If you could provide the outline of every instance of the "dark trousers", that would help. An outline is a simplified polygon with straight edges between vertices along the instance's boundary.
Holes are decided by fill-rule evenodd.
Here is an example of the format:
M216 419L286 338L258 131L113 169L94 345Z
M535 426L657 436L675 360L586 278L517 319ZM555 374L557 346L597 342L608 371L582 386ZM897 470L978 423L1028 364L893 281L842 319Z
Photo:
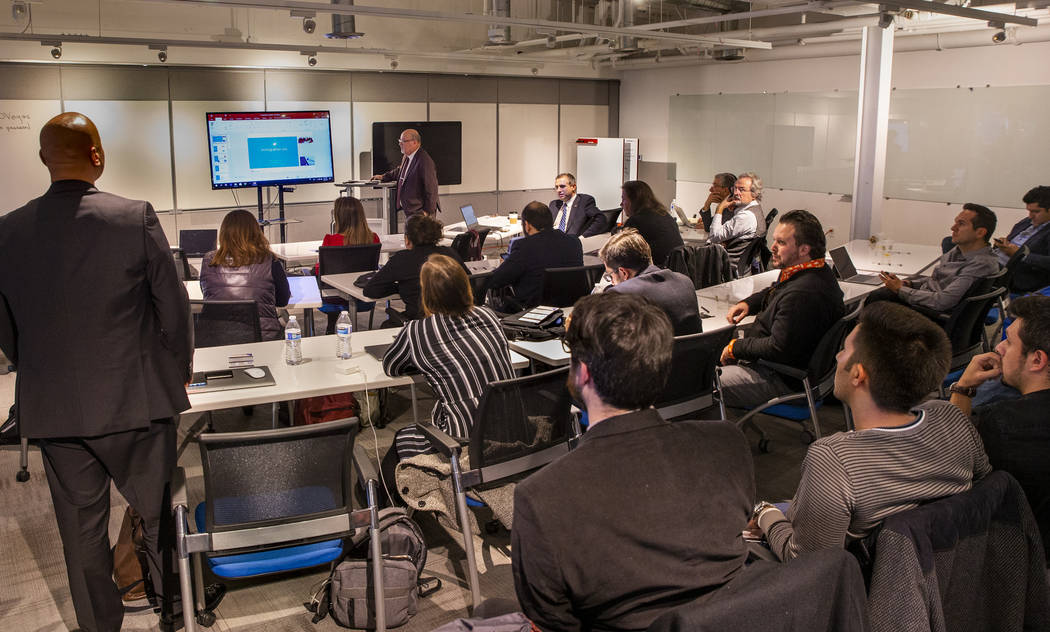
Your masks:
M110 509L110 480L144 520L144 536L151 576L158 597L164 596L161 552L170 553L170 492L168 486L176 458L176 427L171 419L153 421L148 428L88 438L48 439L39 441L62 541L70 589L78 624L85 632L120 631L124 612L121 597L112 579L113 560L108 532ZM170 561L163 565L170 571Z

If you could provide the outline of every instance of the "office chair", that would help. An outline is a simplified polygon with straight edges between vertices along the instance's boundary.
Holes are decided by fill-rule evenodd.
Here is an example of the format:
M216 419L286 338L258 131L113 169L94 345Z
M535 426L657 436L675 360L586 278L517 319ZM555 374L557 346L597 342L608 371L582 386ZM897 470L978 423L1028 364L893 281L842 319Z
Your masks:
M769 452L769 440L764 432L754 421L754 416L761 412L801 423L808 419L813 421L813 434L803 427L803 438L808 442L822 437L817 410L833 391L836 368L835 357L859 315L861 309L859 305L855 310L839 319L824 335L818 343L805 370L765 360L759 360L759 364L772 369L782 376L801 381L803 386L800 391L776 397L750 410L735 423L742 429L749 427L757 431L760 437L758 445L762 452ZM716 370L716 385L720 395L722 390L720 378L721 368ZM805 400L806 406L787 403L796 400ZM849 411L843 403L845 414L849 418Z
M185 252L182 248L171 247L171 252L176 269L179 281L184 282L195 278Z
M544 270L544 277L543 290L541 296L541 304L556 307L568 307L573 305L578 299L591 293L595 284L604 271L604 265L592 265L555 268L548 268Z
M378 531L378 477L365 451L354 442L359 426L357 417L286 429L200 435L205 500L195 508L191 527L184 469L177 467L171 487L185 631L195 632L197 624L208 627L215 621L214 613L204 609L202 567L206 563L213 574L227 579L263 576L337 562L343 554L345 539L359 529L370 530L374 603L383 604L382 542ZM354 510L352 467L366 491L367 507ZM385 630L385 608L376 607L376 630Z
M321 281L322 276L332 274L373 271L378 269L382 244L368 244L359 246L323 246L318 249L319 264L318 285L322 295L322 305L319 309L327 315L326 335L334 334L336 322L341 311L350 307L348 301L337 295L333 295L334 291L331 287ZM357 311L369 311L369 330L374 324L375 302L357 301ZM358 323L354 323L355 329Z
M599 211L605 216L607 229L603 232L611 233L616 227L616 223L622 209L618 207L619 208ZM586 230L585 226L584 230Z
M456 509L463 540L472 602L475 607L481 602L481 598L466 490L519 480L528 474L570 451L575 445L579 435L579 429L570 411L571 403L566 383L568 366L547 372L495 382L488 385L481 398L467 448L470 469L461 471L460 456L464 449L461 443L431 424L417 424L418 429L426 435L435 449L450 462L456 499Z
M194 348L202 348L227 345L260 342L262 338L258 310L255 302L251 300L190 300L195 335Z
M721 350L732 340L734 328L729 327L711 332L676 336L674 342L671 368L667 384L654 406L665 419L680 417L707 409L714 404L715 368L719 362ZM727 418L724 403L719 399L721 418Z
M732 271L728 254L722 244L712 244L700 246L686 244L675 248L667 255L666 268L683 274L691 278L697 290L731 281Z

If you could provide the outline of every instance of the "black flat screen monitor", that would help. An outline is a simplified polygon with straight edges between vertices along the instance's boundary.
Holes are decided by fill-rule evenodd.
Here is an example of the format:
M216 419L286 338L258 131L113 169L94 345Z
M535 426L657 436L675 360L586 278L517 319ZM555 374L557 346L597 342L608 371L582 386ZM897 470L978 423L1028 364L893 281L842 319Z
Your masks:
M373 174L382 174L399 165L402 159L398 142L401 132L406 129L415 129L421 134L422 146L434 161L439 185L462 184L462 123L458 121L432 122L406 121L404 122L374 122L372 128L372 138L373 142L372 159Z
M329 111L283 111L279 112L210 112L206 114L212 189L219 189L332 182L334 178L330 117Z

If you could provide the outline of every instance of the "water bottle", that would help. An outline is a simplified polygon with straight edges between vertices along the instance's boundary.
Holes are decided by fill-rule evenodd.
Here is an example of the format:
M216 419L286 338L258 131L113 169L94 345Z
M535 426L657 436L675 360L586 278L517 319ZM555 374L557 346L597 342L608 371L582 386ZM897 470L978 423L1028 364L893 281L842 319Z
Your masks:
M296 316L292 315L285 329L285 360L288 365L298 365L302 363L301 330L299 324L296 319Z
M336 324L336 357L339 359L350 359L352 352L351 343L352 323L348 311L341 312Z

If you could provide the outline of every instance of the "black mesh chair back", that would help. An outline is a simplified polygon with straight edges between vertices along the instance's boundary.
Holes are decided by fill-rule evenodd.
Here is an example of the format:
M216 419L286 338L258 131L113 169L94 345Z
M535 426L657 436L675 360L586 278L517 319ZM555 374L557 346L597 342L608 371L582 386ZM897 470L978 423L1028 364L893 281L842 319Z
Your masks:
M171 247L171 252L179 281L185 281L193 278L192 272L185 252L182 248Z
M318 249L319 263L319 275L324 275L378 270L380 253L382 244L369 244L356 246L323 246Z
M359 427L356 418L277 430L212 434L206 433L199 437L205 489L205 523L208 532L219 532L273 524L294 519L306 519L350 512L352 502L351 471L353 442Z
M546 451L553 448L567 453L566 443L577 434L571 411L571 401L566 383L569 366L547 372L495 382L488 385L480 401L471 435L468 451L471 470L477 473L476 485L529 471L552 460ZM531 467L528 461L515 463L512 468L498 467L528 456L537 456L535 464Z
M451 246L463 262L474 261L482 260L481 250L482 246L482 238L479 231L469 230L454 237Z
M591 293L595 284L604 271L604 265L592 265L545 269L543 291L541 295L541 304L556 307L566 307L571 306L581 297Z
M818 343L814 350L809 363L807 371L810 384L816 389L815 397L820 400L832 392L837 364L836 355L842 348L845 340L855 325L862 307L858 307L835 322Z
M757 274L765 271L765 265L766 261L762 250L766 248L766 243L764 238L759 237L751 240L739 258L734 273L737 278L749 276L753 274Z
M777 208L773 208L770 212L766 214L764 220L767 233L768 234L769 229L773 221L777 216L779 212Z
M948 235L943 238L941 242L941 246L942 254L947 252L951 250L954 246L951 235Z
M202 257L209 252L216 249L218 229L185 229L179 231L179 247L185 252L187 257L194 258Z
M606 232L611 232L616 227L616 223L622 209L620 208L613 209L599 211L605 216L606 222Z
M195 337L194 344L195 348L202 348L227 345L260 342L262 338L258 310L254 301L248 300L190 300L193 317Z
M705 409L713 404L714 379L715 369L719 362L721 351L732 339L734 328L729 327L712 332L675 336L671 368L666 386L654 405L665 419L669 419Z
M984 350L985 340L984 332L988 312L1000 297L1006 293L1006 288L1000 285L999 276L979 280L974 286L969 295L953 310L944 327L952 346L952 357L951 370L953 371L967 364L972 357ZM1006 273L1004 269L1000 274Z

